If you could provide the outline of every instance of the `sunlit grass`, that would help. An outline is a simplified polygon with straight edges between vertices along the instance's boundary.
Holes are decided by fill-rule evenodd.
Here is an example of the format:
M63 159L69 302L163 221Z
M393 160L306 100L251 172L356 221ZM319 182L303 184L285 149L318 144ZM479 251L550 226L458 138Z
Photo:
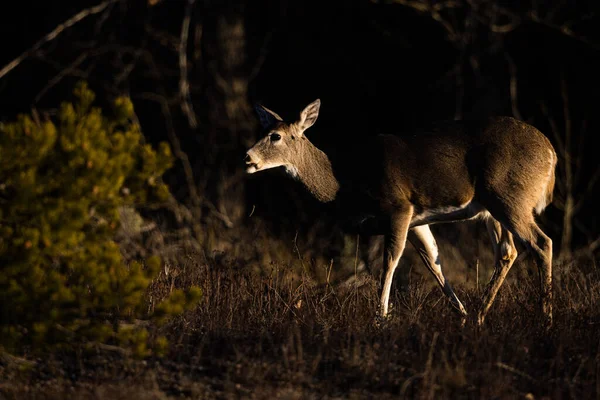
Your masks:
M0 393L7 398L37 397L62 398L67 393L74 393L76 398L163 398L183 396L195 398L313 398L317 397L370 398L595 398L598 388L600 324L600 275L590 262L568 267L556 266L554 326L548 331L544 330L538 306L539 293L536 274L516 273L504 285L483 327L478 328L471 318L463 327L443 295L428 276L410 275L407 290L394 290L392 316L381 324L374 324L378 299L376 279L364 272L347 284L319 282L308 272L293 274L282 264L274 264L270 272L259 274L250 267L190 254L185 263L172 266L168 276L163 274L152 287L153 296L160 297L177 288L198 285L204 294L198 307L153 332L168 336L171 346L166 358L135 361L121 354L104 350L89 353L57 355L26 370L4 367L0 372ZM455 289L472 316L479 304L480 291L471 284L457 284Z

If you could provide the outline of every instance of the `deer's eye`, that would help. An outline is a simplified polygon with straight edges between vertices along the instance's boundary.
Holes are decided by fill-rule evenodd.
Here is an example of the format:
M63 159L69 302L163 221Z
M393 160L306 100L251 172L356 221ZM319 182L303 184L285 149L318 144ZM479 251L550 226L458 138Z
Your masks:
M272 133L270 136L272 142L277 141L281 139L281 135L276 133Z

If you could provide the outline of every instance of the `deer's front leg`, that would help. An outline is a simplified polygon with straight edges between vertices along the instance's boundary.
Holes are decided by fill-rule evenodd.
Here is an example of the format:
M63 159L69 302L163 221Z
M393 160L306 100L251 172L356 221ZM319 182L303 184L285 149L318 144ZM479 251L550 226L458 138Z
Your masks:
M390 220L390 228L385 236L383 265L384 269L382 279L382 289L380 301L380 313L381 317L385 317L388 312L390 292L394 273L404 250L406 242L409 227L412 216L412 207L406 207L406 209L393 214Z

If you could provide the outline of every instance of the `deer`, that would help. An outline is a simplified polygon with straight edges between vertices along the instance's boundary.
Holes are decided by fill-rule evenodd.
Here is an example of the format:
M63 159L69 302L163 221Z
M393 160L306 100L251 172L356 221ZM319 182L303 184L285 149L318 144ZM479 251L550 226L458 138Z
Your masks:
M511 117L491 117L479 120L443 121L405 135L381 134L347 146L335 156L326 154L307 139L306 132L318 119L321 102L318 98L303 109L296 121L286 122L276 113L261 105L255 106L261 126L266 134L249 149L244 157L247 174L282 167L320 202L334 205L336 217L344 221L344 229L366 235L383 235L384 249L378 318L388 317L390 293L394 274L408 241L412 244L454 309L464 319L469 315L442 271L438 246L430 228L432 224L478 219L484 220L492 243L494 255L494 271L484 291L475 322L482 325L508 273L518 256L515 239L523 245L525 254L532 254L539 273L541 291L540 302L542 315L548 324L552 324L552 240L542 231L535 219L552 201L557 157L551 142L535 127Z

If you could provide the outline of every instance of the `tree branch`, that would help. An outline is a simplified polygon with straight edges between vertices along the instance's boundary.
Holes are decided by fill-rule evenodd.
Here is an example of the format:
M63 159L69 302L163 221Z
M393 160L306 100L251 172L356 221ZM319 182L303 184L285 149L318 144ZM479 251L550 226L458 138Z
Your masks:
M53 40L65 30L71 27L82 20L91 15L97 14L101 12L109 6L120 0L107 0L93 7L85 9L76 14L58 26L33 45L32 47L24 52L19 56L3 67L0 71L0 79L1 79L12 70L16 67L24 60L36 52L45 44Z
M386 0L412 9L421 14L427 14L436 21L446 30L449 40L455 43L463 43L466 35L466 29L462 31L452 26L447 20L443 18L440 12L446 9L460 9L466 13L472 13L473 17L492 32L503 35L515 30L526 20L571 38L595 50L600 52L600 44L593 41L572 31L570 27L573 21L559 25L552 22L553 16L552 11L541 18L538 12L536 3L532 5L532 9L522 12L515 12L499 5L500 1L492 2L485 2L468 0L446 1L436 2L424 0ZM497 22L499 15L508 19L507 23L501 24ZM588 14L579 20L594 18L595 14ZM381 0L370 0L378 3Z
M457 8L464 6L461 2L449 1L445 1L432 6L427 2L416 0L393 0L393 2L410 8L422 14L429 14L431 18L438 22L444 29L447 33L449 40L453 42L457 41L461 37L456 32L454 28L448 21L444 19L440 13L443 10L449 8Z
M49 90L55 86L66 76L70 74L89 57L89 52L82 52L77 59L65 68L63 69L51 79L48 82L37 94L34 99L34 104L37 104L40 100L47 92Z
M195 129L198 125L197 119L191 102L190 87L188 79L187 64L187 47L191 14L195 1L196 0L188 0L182 25L179 46L179 66L180 70L179 91L181 99L181 107L182 111L187 118L190 128Z

